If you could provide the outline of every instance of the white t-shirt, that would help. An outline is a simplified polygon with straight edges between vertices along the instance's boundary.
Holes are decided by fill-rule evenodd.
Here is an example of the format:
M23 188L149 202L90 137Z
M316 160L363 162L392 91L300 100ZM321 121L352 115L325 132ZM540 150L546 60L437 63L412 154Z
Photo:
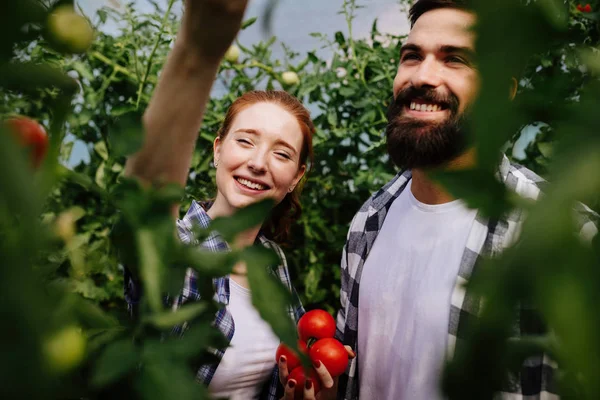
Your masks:
M442 398L440 392L440 376L446 354L451 294L454 287L467 238L477 212L467 208L461 200L438 205L429 205L419 202L412 193L410 181L408 186L392 204L363 268L360 285L359 317L358 322L359 383L361 399L394 400L433 400Z
M222 359L209 385L209 389L212 398L228 398L232 400L245 400L258 398L262 388L270 376L276 364L275 358L276 350L280 341L274 334L268 324L262 319L252 304L250 290L243 287L230 279L230 297L228 307L235 323L235 329L231 344L226 350Z

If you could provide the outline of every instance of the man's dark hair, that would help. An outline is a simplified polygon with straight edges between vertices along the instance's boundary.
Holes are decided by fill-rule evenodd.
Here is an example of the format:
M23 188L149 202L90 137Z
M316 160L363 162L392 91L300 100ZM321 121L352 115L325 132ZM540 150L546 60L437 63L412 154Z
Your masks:
M425 13L432 10L439 9L448 8L468 11L472 11L468 5L466 0L417 0L414 4L409 11L409 17L412 28L417 20Z

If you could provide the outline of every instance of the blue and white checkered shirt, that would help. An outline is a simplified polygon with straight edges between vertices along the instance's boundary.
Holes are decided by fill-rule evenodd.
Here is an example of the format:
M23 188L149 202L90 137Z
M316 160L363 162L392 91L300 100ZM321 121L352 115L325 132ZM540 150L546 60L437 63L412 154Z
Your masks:
M354 217L349 230L341 261L341 308L337 316L337 338L355 350L357 356L351 360L345 374L340 377L338 388L338 400L358 400L360 378L358 367L359 352L357 346L358 331L359 288L365 262L383 224L390 207L406 187L411 177L411 171L405 171L398 174L366 202ZM482 299L466 285L479 264L480 257L495 257L517 240L524 218L522 210L513 210L505 219L489 220L478 213L470 232L451 299L447 346L449 359L464 342L468 326L478 318ZM501 399L557 399L552 381L555 365L545 354L533 357L522 367L520 378L510 379L499 395ZM499 167L499 178L509 189L527 199L535 200L540 196L543 179L524 167L512 163L504 156ZM588 242L598 231L594 221L588 217L594 212L582 204L576 210L580 236ZM515 336L539 333L537 325L531 323L531 318L526 317L533 311L521 305L519 322L516 327Z
M230 251L230 247L219 234L213 233L201 243L194 238L193 226L199 226L207 229L211 221L203 206L193 201L185 216L177 222L177 229L180 240L186 244L197 245L214 252ZM275 251L282 263L273 272L292 293L295 305L288 310L291 317L297 322L304 313L301 303L291 283L285 255L278 245L261 234L256 238L262 245ZM201 299L197 281L197 273L189 267L186 272L182 293L175 300L172 305L174 310L178 308L187 302ZM279 382L278 369L273 355L273 371L269 380L265 385L260 395L260 399L276 400L283 395L283 388ZM214 324L230 342L233 338L235 327L232 316L227 307L222 307L216 315ZM230 294L230 286L229 275L213 279L215 294L213 299L220 304L225 305L229 304ZM197 373L197 379L206 385L210 383L218 367L218 363L201 366ZM129 303L139 298L138 289L135 284L130 284L126 283L126 297ZM225 352L225 349L214 349L213 353L221 360Z

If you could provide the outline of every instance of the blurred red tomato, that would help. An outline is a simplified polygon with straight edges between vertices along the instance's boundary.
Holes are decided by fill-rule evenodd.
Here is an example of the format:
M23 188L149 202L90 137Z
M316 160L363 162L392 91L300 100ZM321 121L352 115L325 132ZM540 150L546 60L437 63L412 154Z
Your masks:
M34 168L38 168L41 164L47 152L49 141L45 129L35 120L25 117L10 118L6 122L7 127L15 134L15 136L21 145L30 149L32 163Z

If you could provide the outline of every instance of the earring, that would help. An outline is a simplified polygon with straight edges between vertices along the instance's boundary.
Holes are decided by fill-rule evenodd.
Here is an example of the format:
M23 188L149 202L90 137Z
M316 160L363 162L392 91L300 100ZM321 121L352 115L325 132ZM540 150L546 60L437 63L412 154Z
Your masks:
M214 163L215 168L219 167L218 166L218 162L220 161L216 160Z
M289 192L291 193L296 188L293 186L289 188L288 191Z

